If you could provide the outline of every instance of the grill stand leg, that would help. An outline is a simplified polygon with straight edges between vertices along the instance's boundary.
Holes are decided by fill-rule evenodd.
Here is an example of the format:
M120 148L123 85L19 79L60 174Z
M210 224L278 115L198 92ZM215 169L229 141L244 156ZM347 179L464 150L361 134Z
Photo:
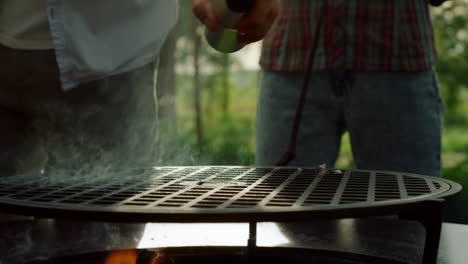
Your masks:
M430 200L428 201L424 201L424 206L421 206L420 209L410 213L404 213L399 215L401 219L414 220L419 222L425 227L426 234L422 264L436 264L437 260L443 217L443 206L444 200Z
M249 236L247 246L247 256L246 263L249 264L254 263L255 253L257 245L256 246L257 228L257 222L249 222Z

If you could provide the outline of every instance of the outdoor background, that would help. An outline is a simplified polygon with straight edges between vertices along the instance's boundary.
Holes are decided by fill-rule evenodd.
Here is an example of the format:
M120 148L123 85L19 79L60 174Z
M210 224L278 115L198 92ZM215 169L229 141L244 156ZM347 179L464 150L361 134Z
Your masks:
M187 165L253 165L255 144L254 131L256 104L259 87L260 72L258 65L260 43L250 45L239 52L231 55L222 54L209 47L203 36L203 28L192 15L190 5L191 1L181 1L180 22L166 43L163 49L159 71L157 72L160 122L160 165L182 166ZM466 190L448 208L446 221L468 224L468 0L447 1L442 7L432 8L434 25L436 32L436 41L440 57L436 67L438 73L445 106L445 119L443 139L443 177L461 183ZM345 134L336 168L353 168L353 161L348 138Z

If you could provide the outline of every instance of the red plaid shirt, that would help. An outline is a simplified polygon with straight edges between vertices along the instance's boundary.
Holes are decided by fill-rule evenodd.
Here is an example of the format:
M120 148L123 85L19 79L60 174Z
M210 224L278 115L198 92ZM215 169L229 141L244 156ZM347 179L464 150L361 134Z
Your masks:
M281 11L271 30L264 41L260 63L263 69L274 71L298 71L307 69L308 55L310 51L313 38L319 37L318 46L314 60L313 70L342 69L360 71L422 71L430 69L436 60L436 55L432 25L430 20L428 0L281 0ZM324 11L323 23L319 36L315 31L319 16Z

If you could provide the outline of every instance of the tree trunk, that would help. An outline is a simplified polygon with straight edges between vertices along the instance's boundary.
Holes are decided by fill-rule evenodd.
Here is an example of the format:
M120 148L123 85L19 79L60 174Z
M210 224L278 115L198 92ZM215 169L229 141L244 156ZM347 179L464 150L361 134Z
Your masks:
M229 74L230 68L230 64L229 55L227 54L223 54L222 63L222 87L223 91L222 102L222 109L224 117L228 116L229 112L230 98L230 90L229 79L230 75Z
M203 125L201 101L202 100L201 95L200 72L199 61L201 49L201 37L198 31L199 27L198 22L194 19L192 24L193 32L193 45L194 49L193 56L193 62L194 76L193 80L194 94L194 103L195 121L197 142L200 146L203 141Z

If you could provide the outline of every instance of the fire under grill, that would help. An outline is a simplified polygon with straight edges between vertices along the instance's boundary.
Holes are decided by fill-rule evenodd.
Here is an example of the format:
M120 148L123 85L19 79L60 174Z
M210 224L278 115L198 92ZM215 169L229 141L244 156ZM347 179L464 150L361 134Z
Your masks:
M330 219L394 214L406 219L417 220L425 226L427 232L424 256L424 263L435 263L442 220L442 207L444 199L461 191L461 186L445 179L402 173L356 170L340 170L316 168L205 166L203 167L159 167L121 171L109 171L98 173L92 173L86 177L72 174L54 175L37 175L0 179L0 210L39 217L84 219L126 222L250 222L250 231L249 248L254 251L256 235L256 221L292 221L316 219Z
M121 253L134 253L133 261L115 263L160 264L217 264L221 263L226 264L246 264L253 261L246 260L245 248L241 247L187 247L183 248L165 248L134 250L129 250ZM340 253L329 251L308 249L286 248L274 247L276 248L257 248L254 264L311 264L309 263L321 264L406 264L405 263L378 257L373 257L349 253ZM98 252L94 253L62 257L49 260L41 260L29 263L27 264L107 264L106 260L109 260L109 252Z

